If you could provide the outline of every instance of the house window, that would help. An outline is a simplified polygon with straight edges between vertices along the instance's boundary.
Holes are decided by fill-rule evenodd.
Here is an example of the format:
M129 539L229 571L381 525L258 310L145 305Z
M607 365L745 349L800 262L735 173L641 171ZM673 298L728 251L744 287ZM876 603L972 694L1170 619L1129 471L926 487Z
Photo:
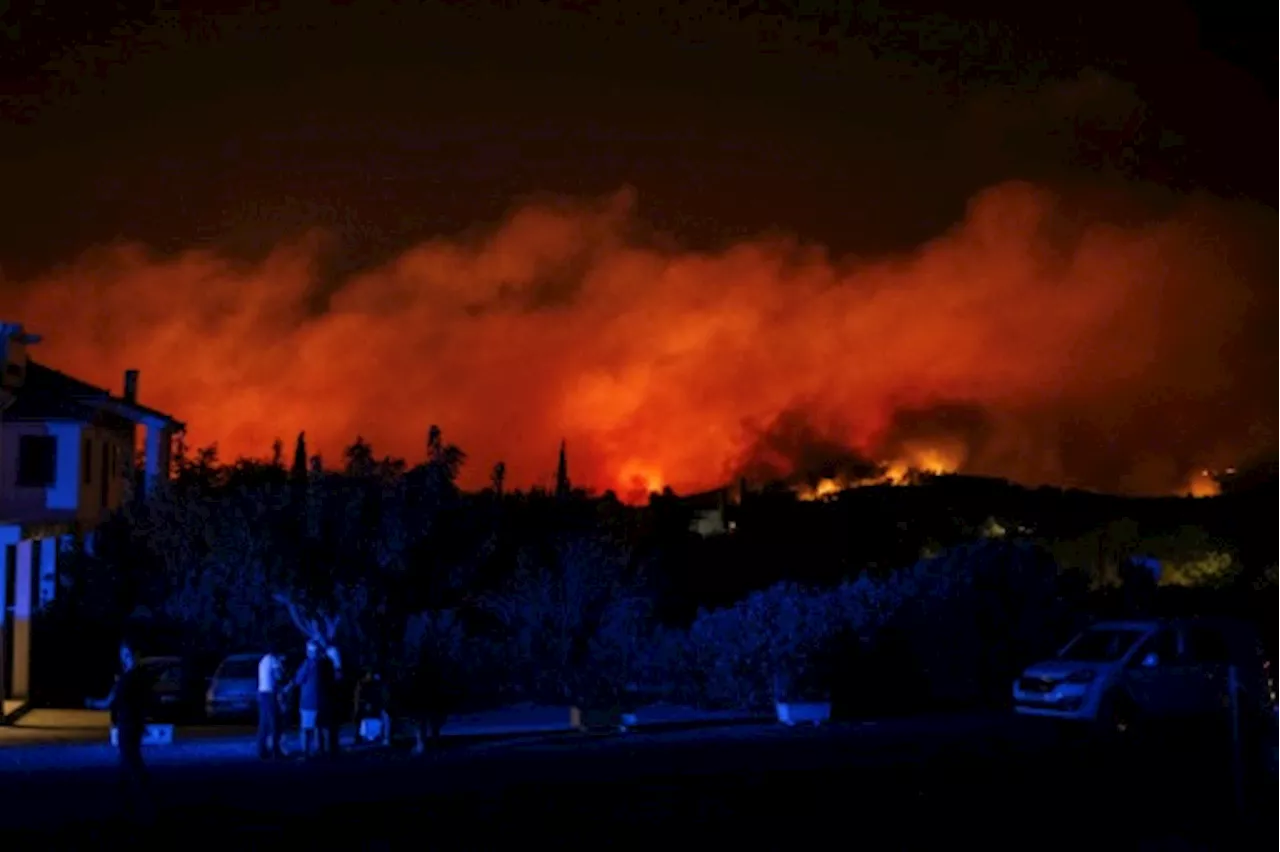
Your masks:
M56 480L56 438L52 436L36 435L22 435L19 439L19 455L17 468L17 485L21 487L45 487L53 485Z
M83 440L82 457L82 474L83 484L88 485L92 483L93 451L93 444L91 438L87 438Z

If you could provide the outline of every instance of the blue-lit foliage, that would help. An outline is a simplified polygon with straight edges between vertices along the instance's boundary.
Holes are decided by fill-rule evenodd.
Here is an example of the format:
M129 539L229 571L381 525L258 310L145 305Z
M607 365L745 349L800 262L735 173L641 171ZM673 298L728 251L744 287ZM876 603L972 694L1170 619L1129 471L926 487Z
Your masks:
M214 661L222 654L259 648L270 639L286 649L303 641L276 595L340 618L338 641L349 667L379 667L401 686L427 661L450 682L450 694L473 705L529 701L602 707L662 700L716 707L767 708L777 699L831 698L841 708L863 713L1003 699L1011 673L1070 634L1088 585L1059 570L1046 549L1018 539L954 533L948 547L923 546L944 539L939 522L891 523L881 496L868 507L884 514L884 522L856 527L833 521L826 540L816 535L787 552L799 522L814 524L844 509L762 497L737 535L705 541L689 534L689 518L673 496L657 497L643 510L571 493L505 492L501 468L486 491L465 494L454 484L466 456L431 429L420 465L378 456L364 440L354 442L335 471L309 455L300 435L289 468L279 447L271 462L218 463L215 450L179 455L176 478L99 529L93 550L62 559L62 590L46 618L47 636L34 645L76 700L110 674L110 654L86 655L84 637L110 651L110 635L127 623L158 652L180 652ZM889 566L879 536L900 552L938 551L930 558ZM956 530L977 525L961 517Z
M959 547L878 579L865 575L831 589L813 590L786 583L754 594L733 607L701 613L685 635L664 637L685 650L677 655L687 698L719 706L766 707L777 698L837 697L850 705L874 706L886 697L875 692L901 690L917 675L925 682L924 694L915 694L916 701L977 703L1002 690L1017 667L1050 647L1063 634L1080 601L1044 554L1026 545L984 542ZM883 660L893 636L907 637L895 660Z

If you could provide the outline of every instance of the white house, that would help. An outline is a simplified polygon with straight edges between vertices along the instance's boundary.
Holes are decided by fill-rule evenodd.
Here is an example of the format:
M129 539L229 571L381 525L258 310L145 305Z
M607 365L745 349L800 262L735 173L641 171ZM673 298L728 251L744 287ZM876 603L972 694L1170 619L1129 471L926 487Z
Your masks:
M138 371L127 371L120 397L31 360L26 350L41 339L14 322L0 324L0 566L0 698L4 701L1 719L24 705L30 694L32 675L32 615L54 597L59 546L71 538L89 535L97 524L121 505L134 480L140 426L144 434L143 483L167 476L173 436L184 427L170 416L137 403Z

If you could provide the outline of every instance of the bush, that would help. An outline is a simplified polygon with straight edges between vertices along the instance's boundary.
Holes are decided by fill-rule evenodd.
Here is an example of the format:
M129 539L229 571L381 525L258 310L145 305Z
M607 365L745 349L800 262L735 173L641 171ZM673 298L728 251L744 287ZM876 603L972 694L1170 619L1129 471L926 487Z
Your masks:
M1060 576L1051 558L1029 545L990 540L957 548L879 580L864 577L828 590L812 590L785 584L754 594L733 607L700 614L685 636L682 656L672 654L670 635L661 644L679 695L706 705L765 710L778 698L797 700L832 697L848 707L883 707L893 703L882 698L922 680L928 701L949 705L986 703L1006 693L1010 680L1025 663L1052 650L1074 621L1080 591Z
M986 541L955 548L932 562L928 569L939 581L925 594L910 599L897 615L895 625L906 638L929 704L942 707L1005 704L1010 682L1029 663L1050 655L1075 628L1086 590L1073 576L1060 574L1050 555L1027 544Z
M648 645L650 602L640 594L639 580L631 574L630 555L608 538L592 535L575 535L561 538L542 559L531 550L522 554L517 572L503 588L482 598L481 607L499 624L498 647L504 659L506 679L512 693L526 699L548 702L606 703L617 700L642 664Z
M61 562L65 586L45 620L48 625L94 625L105 635L141 607L150 612L164 653L218 654L255 648L268 638L302 641L276 595L340 619L337 638L349 667L376 666L402 684L426 660L441 669L472 706L523 701L604 707L657 698L704 706L768 710L777 699L830 698L844 712L879 712L927 705L970 705L1004 699L1009 680L1024 662L1053 650L1073 622L1081 592L1041 549L994 535L893 570L818 589L785 582L749 595L729 607L699 612L688 626L656 625L653 584L639 566L670 567L686 549L687 522L645 525L613 503L530 494L463 494L452 485L463 456L431 430L426 462L410 469L395 459L378 460L363 441L348 450L346 473L325 472L299 439L294 468L245 462L219 468L211 452L180 466L180 476L98 528L96 553L72 553ZM1162 559L1206 554L1207 540L1185 531L1173 543L1139 537L1133 524L1119 524L1106 531L1116 566L1149 551ZM1184 575L1201 580L1230 576L1221 563L1187 559ZM1082 540L1058 554L1065 562L1087 564L1101 539ZM37 641L50 658L72 658L75 649Z

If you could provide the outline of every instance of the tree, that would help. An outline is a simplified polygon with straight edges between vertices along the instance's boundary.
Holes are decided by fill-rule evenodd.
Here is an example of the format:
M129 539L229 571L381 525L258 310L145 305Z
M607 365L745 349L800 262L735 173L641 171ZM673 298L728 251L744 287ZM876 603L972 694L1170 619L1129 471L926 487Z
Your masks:
M568 473L566 450L566 442L562 440L559 451L555 490L555 495L558 499L563 500L568 498L571 492L571 486Z
M451 485L455 482L466 457L465 453L455 445L443 443L441 428L433 424L428 432L427 466L434 476L433 484L441 486L446 484Z
M485 596L480 604L505 627L511 677L530 693L546 700L575 701L597 694L601 687L622 687L623 670L589 672L591 660L611 659L625 666L631 662L630 649L648 606L641 594L637 579L629 574L630 553L612 542L592 535L572 535L559 540L543 558L529 548L521 553L519 570L505 588Z
M317 613L305 612L295 603L290 595L283 593L275 593L272 598L285 607L291 621L307 641L315 643L324 648L334 644L341 618L321 609Z
M364 440L362 436L357 436L355 442L344 450L345 463L344 472L348 477L359 478L372 476L376 468L372 446Z
M308 466L308 459L305 432L300 432L296 439L293 463L291 469L291 479L297 483L305 482L307 478Z

